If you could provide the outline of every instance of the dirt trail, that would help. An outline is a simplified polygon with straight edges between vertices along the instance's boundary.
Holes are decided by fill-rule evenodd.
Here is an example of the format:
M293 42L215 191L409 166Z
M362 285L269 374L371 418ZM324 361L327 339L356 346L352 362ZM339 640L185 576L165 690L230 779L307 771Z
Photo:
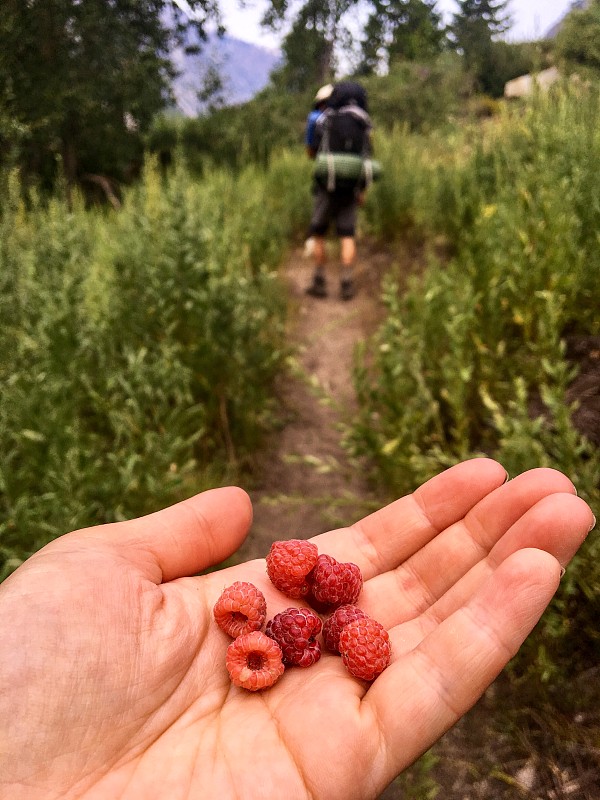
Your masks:
M285 268L292 308L289 336L292 344L298 348L297 367L280 391L284 417L283 428L273 437L272 445L259 470L260 485L250 491L255 513L253 527L238 557L244 559L265 556L273 539L309 537L342 524L348 524L361 517L378 503L367 486L359 465L350 463L340 443L342 425L351 419L355 405L351 374L355 346L372 332L379 315L379 279L390 257L359 244L356 273L357 295L352 301L344 302L339 297L339 268L332 256L328 269L329 296L325 299L315 299L304 294L312 276L312 261L304 257L302 247L293 251Z

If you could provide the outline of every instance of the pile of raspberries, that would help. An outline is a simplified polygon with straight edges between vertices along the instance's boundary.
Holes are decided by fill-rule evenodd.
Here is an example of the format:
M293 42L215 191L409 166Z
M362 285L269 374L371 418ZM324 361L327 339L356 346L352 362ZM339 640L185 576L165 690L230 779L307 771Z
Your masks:
M322 634L323 643L329 651L339 654L350 675L371 682L389 665L391 654L390 636L380 623L371 618L355 605L364 584L359 567L352 563L341 563L328 555L319 555L317 547L307 540L274 541L266 560L268 575L275 587L292 599L305 601L310 607L290 607L271 618L262 632L267 616L266 600L261 591L250 582L237 581L223 591L213 610L216 623L234 639L227 649L226 665L233 684L251 691L266 689L274 684L289 666L310 667L321 658L321 645L317 637ZM319 614L326 616L324 623Z

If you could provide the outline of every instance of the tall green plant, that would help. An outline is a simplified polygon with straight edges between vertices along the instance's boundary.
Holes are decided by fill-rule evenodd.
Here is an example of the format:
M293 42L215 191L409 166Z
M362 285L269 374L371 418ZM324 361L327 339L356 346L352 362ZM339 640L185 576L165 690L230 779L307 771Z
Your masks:
M299 215L298 200L293 193L295 163L284 155L265 174L252 167L239 175L214 170L199 184L180 162L167 178L150 162L139 185L128 192L121 212L88 211L78 200L70 208L58 197L43 205L33 196L25 206L15 174L7 178L0 224L0 377L4 389L0 406L0 537L1 575L53 537L70 529L138 515L178 499L183 493L227 479L246 464L276 415L273 382L286 357L284 297L276 268ZM290 192L287 214L284 193Z
M370 457L375 477L395 494L409 491L446 466L471 455L490 454L500 458L512 475L540 465L556 467L572 477L580 493L600 512L600 453L575 426L568 392L577 370L566 358L565 336L594 336L599 334L598 233L600 226L600 190L594 176L600 165L600 137L597 126L598 98L596 92L579 90L536 99L532 106L517 114L508 113L494 124L453 137L444 157L440 137L431 140L430 150L422 138L411 162L418 179L395 168L393 143L383 150L384 170L390 169L396 182L384 187L393 197L387 229L402 231L415 220L425 239L443 234L454 255L448 263L431 262L429 269L403 292L392 275L384 285L385 318L371 343L358 356L355 379L361 411L347 438L352 452ZM560 604L571 609L579 597L581 620L586 618L587 601L600 586L596 545L589 541L577 563L572 581L563 587L545 622L548 631L566 632ZM397 132L394 140L399 152L402 140Z

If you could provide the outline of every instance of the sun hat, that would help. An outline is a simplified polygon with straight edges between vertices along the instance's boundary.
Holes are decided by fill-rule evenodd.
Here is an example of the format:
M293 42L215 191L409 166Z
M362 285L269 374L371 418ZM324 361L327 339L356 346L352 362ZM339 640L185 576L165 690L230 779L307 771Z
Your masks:
M315 96L315 103L321 103L325 101L330 97L332 93L334 88L332 84L326 84L320 88L317 92Z

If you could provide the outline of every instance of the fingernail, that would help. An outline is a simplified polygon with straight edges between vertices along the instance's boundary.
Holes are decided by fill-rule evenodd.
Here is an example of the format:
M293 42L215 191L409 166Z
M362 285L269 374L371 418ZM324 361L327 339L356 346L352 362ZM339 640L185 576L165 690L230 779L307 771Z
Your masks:
M508 472L505 469L505 478L504 483L508 482L510 480L510 476Z
M560 579L562 579L566 573L566 570L563 566L560 571Z
M590 532L595 528L597 521L595 516L593 514L593 521L590 528L588 532Z

